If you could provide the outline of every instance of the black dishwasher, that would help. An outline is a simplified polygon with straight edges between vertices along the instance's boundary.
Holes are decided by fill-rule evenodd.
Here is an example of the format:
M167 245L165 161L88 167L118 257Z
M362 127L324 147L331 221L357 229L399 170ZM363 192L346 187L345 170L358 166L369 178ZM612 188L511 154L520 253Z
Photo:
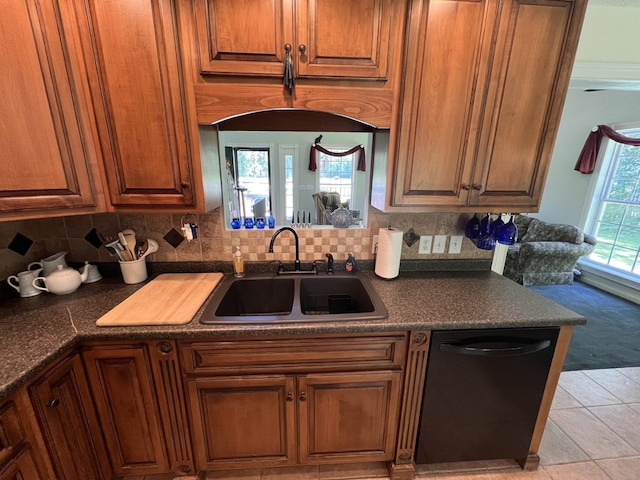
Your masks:
M526 459L559 332L559 328L520 328L516 329L503 329L436 331L432 333L416 452L416 464L510 458Z

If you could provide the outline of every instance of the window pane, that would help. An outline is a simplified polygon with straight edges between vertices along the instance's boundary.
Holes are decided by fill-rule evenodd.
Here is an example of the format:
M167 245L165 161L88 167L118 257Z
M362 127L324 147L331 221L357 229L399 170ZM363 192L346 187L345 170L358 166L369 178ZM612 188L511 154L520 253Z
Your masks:
M596 236L598 241L606 241L612 243L616 240L619 228L619 225L615 224L604 223L600 223L597 231Z
M631 179L614 178L611 184L610 190L608 196L608 198L612 200L623 201L627 201L631 200L635 189L635 181Z
M339 157L332 156L321 153L319 157L318 167L319 175L319 190L327 192L338 192L340 195L340 201L344 206L350 203L352 192L352 182L354 155Z
M616 241L616 245L632 249L637 252L640 247L640 229L629 227L623 226L621 228Z
M622 223L627 226L638 228L640 228L640 206L636 206L630 205L627 209L624 219Z
M594 261L601 263L607 264L609 260L612 251L613 245L599 242L596 246L589 258Z
M635 261L636 255L636 251L616 246L613 249L610 261L609 262L610 265L625 271L632 271Z
M264 149L242 149L238 148L236 152L237 189L242 207L242 213L244 217L255 216L253 215L264 217L270 208L269 151Z
M619 224L622 220L625 214L626 206L623 204L604 202L604 207L602 216L601 221L604 222Z

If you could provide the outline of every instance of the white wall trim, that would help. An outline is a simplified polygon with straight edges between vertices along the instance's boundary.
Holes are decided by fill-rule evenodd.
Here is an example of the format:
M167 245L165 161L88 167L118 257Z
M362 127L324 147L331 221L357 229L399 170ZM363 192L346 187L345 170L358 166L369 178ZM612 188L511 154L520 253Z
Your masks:
M621 84L637 82L640 83L640 64L599 62L576 61L574 65L571 77L571 88L585 88L594 87L593 83L604 82L621 83Z
M630 279L627 279L609 272L604 269L599 267L591 262L581 261L579 264L582 274L580 280L587 284L594 286L600 289L640 305L640 284Z

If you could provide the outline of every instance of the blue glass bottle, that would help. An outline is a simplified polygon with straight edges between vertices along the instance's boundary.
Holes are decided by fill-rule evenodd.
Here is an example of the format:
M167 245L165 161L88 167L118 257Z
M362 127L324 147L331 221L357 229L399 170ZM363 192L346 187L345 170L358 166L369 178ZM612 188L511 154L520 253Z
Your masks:
M244 225L246 229L253 229L254 225L254 221L253 218L249 217L245 219L245 221Z
M275 228L275 218L271 215L270 214L267 220L268 222L268 227L271 229Z
M234 229L240 229L242 225L242 224L239 217L238 219L237 217L232 219L231 226Z
M260 217L259 216L256 220L255 225L257 229L264 229L265 227L265 222L264 218Z

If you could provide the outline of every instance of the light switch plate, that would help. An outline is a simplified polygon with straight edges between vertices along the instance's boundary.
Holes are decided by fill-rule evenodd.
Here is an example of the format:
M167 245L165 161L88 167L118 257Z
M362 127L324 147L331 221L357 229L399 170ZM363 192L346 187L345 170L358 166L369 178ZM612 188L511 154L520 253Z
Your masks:
M419 247L418 253L421 254L429 254L431 253L432 241L432 236L420 236Z
M459 235L454 235L450 237L449 250L449 254L457 254L461 253L462 244L463 238L463 236Z
M434 240L433 248L433 252L434 254L439 253L444 253L445 251L446 240L447 236L445 235L435 235Z

